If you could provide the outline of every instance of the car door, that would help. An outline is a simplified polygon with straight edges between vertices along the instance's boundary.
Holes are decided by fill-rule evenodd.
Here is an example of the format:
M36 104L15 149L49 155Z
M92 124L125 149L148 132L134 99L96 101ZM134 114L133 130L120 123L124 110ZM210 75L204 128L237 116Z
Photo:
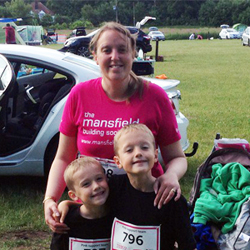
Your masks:
M243 38L244 40L243 39L244 44L248 44L249 39L250 39L249 35L250 33L250 29L248 28L247 28L244 34Z
M0 55L0 150L5 147L4 138L4 133L5 133L8 116L8 105L9 97L14 86L16 81L15 80L15 76L13 68L9 62L8 62L4 56Z
M35 139L47 117L51 108L60 100L64 94L60 90L60 99L58 94L59 90L66 85L67 89L63 88L65 92L69 91L71 85L67 76L63 75L56 70L52 70L40 62L39 64L30 60L19 57L15 59L13 55L12 57L8 58L14 70L16 77L14 88L6 103L5 109L7 116L6 128L4 132L5 147L0 150L0 156L8 155L23 148L28 148Z

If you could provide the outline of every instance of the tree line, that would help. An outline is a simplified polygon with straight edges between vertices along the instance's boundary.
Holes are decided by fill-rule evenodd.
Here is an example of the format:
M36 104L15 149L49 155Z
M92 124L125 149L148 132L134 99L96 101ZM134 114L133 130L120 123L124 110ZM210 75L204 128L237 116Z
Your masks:
M74 26L84 26L88 28L97 27L107 21L117 21L125 25L134 25L144 17L149 16L156 17L155 21L151 21L146 25L155 26L195 26L218 27L225 22L231 26L236 23L243 23L250 26L250 0L136 0L70 0L42 0L40 1L56 14L54 16L46 15L40 20L37 14L31 13L31 4L32 0L14 0L4 1L0 0L2 3L0 7L0 17L23 17L22 25L35 23L46 27L65 28L74 28Z

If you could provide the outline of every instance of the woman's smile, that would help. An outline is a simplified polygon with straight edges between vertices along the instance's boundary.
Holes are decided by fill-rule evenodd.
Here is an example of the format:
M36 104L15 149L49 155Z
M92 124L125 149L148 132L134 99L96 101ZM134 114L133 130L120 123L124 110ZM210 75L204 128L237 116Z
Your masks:
M134 56L132 49L126 36L114 30L108 30L103 32L100 37L98 43L98 48L94 57L97 63L100 67L102 72L104 84L112 83L119 81L121 85L124 81L127 84L130 77L129 76L132 67Z

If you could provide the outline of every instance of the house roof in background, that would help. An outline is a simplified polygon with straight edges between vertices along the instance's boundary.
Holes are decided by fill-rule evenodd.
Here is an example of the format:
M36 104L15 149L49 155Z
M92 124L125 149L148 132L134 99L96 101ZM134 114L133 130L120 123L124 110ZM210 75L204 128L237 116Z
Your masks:
M40 11L44 11L45 13L50 15L54 15L55 14L42 3L38 1L35 1L31 3L32 11L35 13L39 13Z

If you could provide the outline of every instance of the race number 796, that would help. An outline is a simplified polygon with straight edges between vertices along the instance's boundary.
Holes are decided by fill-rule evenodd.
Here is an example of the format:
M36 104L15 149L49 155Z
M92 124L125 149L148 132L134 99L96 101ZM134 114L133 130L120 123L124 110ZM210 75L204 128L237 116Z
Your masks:
M129 234L125 232L123 232L125 235L123 241L124 242L127 240L129 244L133 244L135 243L141 246L142 244L143 246L143 237L144 236L140 235L136 237L132 234Z

